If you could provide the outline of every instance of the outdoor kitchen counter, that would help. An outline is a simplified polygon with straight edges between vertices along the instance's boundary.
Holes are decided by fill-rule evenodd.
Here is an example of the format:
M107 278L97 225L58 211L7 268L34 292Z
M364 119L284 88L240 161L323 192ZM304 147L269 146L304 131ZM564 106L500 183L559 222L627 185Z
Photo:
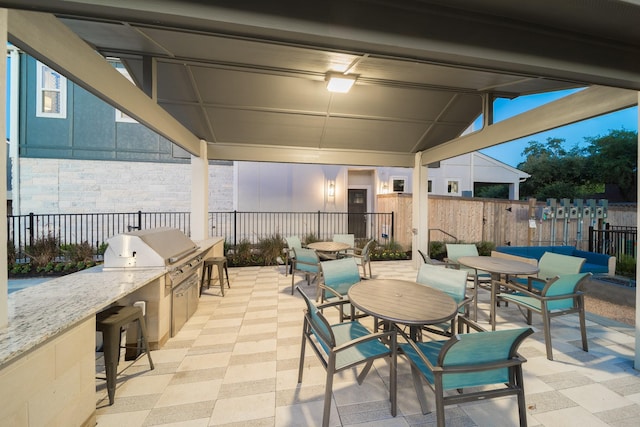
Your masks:
M0 329L0 369L17 358L89 318L110 305L144 287L168 273L166 268L151 268L105 269L100 265L76 273L49 280L39 285L26 288L8 295L8 327ZM197 243L201 253L207 253L215 246L221 244L223 238L211 238Z
M0 330L0 367L23 354L88 318L120 299L132 293L166 274L166 269L162 268L115 270L104 270L100 265L83 271L53 279L39 285L26 288L8 295L8 326Z

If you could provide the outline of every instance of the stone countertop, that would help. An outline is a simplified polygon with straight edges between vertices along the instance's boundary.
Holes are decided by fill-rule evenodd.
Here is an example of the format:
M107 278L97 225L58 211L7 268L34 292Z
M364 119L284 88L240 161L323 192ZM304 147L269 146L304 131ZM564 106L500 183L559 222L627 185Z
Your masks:
M166 268L104 270L100 265L87 270L53 279L39 285L27 288L8 295L8 326L0 331L0 368L15 358L63 332L70 327L92 316L113 303L165 274Z
M151 268L105 269L100 265L79 272L53 279L39 285L20 290L9 294L7 299L8 313L8 326L0 330L0 369L15 359L63 332L72 326L90 317L120 299L166 274L167 270L163 267ZM223 238L211 238L197 243L203 253Z

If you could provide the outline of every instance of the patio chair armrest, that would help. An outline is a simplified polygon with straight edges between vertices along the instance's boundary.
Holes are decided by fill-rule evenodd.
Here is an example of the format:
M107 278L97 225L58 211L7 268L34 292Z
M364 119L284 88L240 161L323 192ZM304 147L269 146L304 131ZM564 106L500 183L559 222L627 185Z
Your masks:
M535 289L533 287L533 282L538 282L542 284L546 284L547 281L543 279L536 277L532 276L528 276L527 279L527 289L530 291L535 291Z
M384 343L384 339L387 338L391 341L395 343L397 334L395 330L392 330L384 332L377 332L373 333L353 339L340 345L335 347L334 350L336 352L342 351L349 348L366 342L375 340L379 340Z
M344 296L337 292L335 289L328 287L327 286L323 284L320 284L318 285L320 289L327 291L333 294L333 296L334 296L342 300L343 298L344 300Z
M453 261L448 258L444 257L446 258L443 258L443 263L446 269L447 268L460 269L460 264L457 262Z
M538 293L533 291L528 290L527 288L520 284L513 282L506 282L498 280L493 280L492 286L499 286L507 289L521 294L539 299L542 296ZM500 294L498 294L497 297L500 298Z
M346 298L342 297L342 298L321 304L316 306L317 310L322 310L329 307L336 307L342 305L348 304L350 302L348 298Z
M464 317L460 317L458 318L459 326L458 324L459 332L462 330L463 324L472 329L473 329L478 332L486 332L487 330L478 323L470 318Z

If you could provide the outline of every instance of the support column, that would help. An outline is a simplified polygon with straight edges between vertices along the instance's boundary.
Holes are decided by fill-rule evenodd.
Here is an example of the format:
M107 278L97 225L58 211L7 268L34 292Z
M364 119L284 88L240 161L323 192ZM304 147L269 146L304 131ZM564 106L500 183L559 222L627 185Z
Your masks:
M636 305L635 328L635 361L634 366L636 370L640 370L640 292L636 292ZM640 228L640 212L639 205L637 205L636 210L637 222L636 226ZM640 201L640 175L637 175L637 182L638 196L637 200ZM639 142L637 152L636 151L637 162L640 161L640 133L638 133ZM640 269L636 268L636 283L639 283L640 277ZM640 107L638 110L638 123L640 123ZM640 92L638 92L638 101L640 106Z
M209 237L208 213L209 195L209 186L208 179L209 175L208 164L208 149L206 141L200 139L199 156L191 156L192 173L191 194L191 239L196 241L207 239Z
M412 240L412 259L416 268L423 262L418 250L419 249L428 254L428 231L429 227L428 220L428 167L422 165L422 152L415 153L413 173L412 221L412 229L413 233Z
M7 226L7 221L2 221L0 228L0 246L0 286L0 328L6 327L8 323L8 278L7 255L7 237L8 233ZM1 61L0 70L0 82L4 82L0 86L0 117L4 118L0 123L0 135L6 135L6 129L7 125L6 121L7 89L7 62L5 53L5 59ZM0 205L0 218L6 218L7 214L7 205L6 201L7 185L7 148L5 142L0 145L0 179L0 187L5 195L4 200ZM7 44L7 9L0 9L0 44L6 48Z

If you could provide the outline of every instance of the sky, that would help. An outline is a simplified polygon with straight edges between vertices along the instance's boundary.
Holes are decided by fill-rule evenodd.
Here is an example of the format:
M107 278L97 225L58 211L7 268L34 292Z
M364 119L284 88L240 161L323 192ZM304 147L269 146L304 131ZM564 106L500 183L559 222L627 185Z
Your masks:
M569 149L577 145L585 145L584 137L594 137L607 135L610 130L619 130L638 131L638 111L637 106L623 110L547 131L485 149L479 151L485 154L511 166L516 167L521 162L525 160L522 153L530 141L546 142L548 138L557 138L565 140L565 148ZM513 100L507 100L503 99L497 100L494 106L494 117L496 122L521 113L575 92L577 90L567 90L544 94L539 94L520 97Z

